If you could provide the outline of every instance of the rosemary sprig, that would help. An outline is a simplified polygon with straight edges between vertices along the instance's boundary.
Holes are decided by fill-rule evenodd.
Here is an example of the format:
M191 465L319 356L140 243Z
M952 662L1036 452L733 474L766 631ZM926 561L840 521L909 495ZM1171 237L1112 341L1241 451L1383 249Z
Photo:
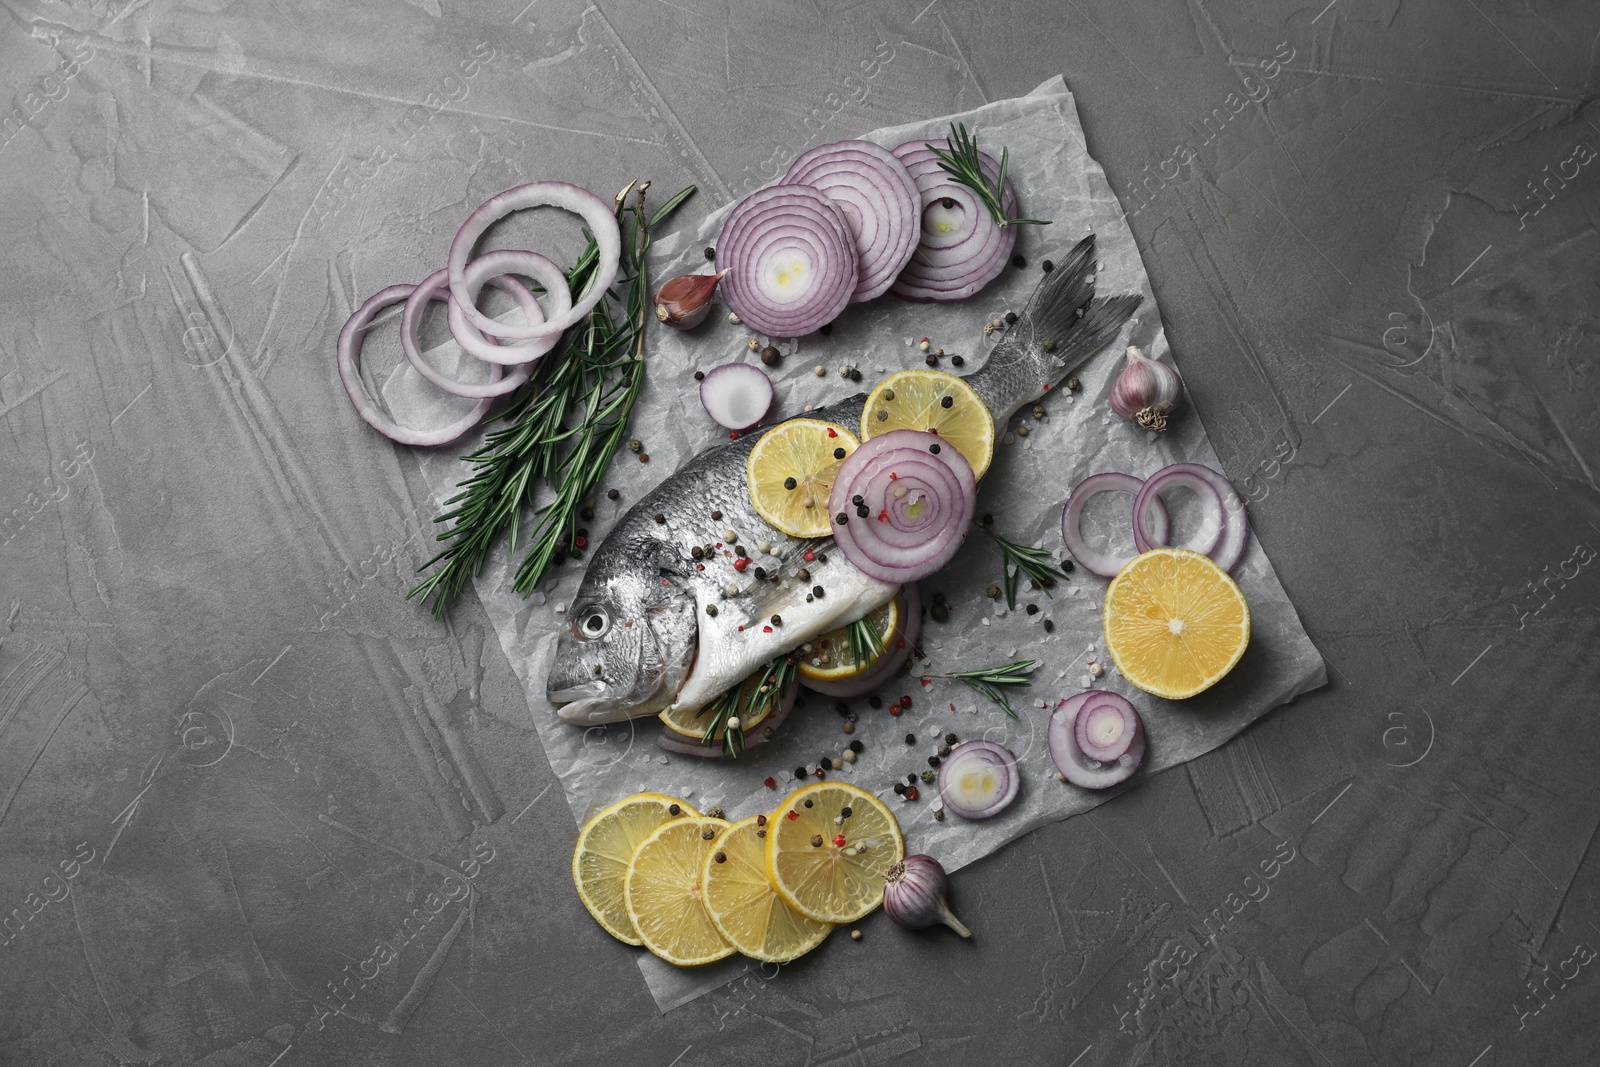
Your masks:
M771 660L762 669L760 682L753 688L742 682L716 697L696 714L697 719L709 715L702 739L706 744L716 743L719 733L724 754L736 757L744 750L745 724L763 720L777 711L783 696L794 681L797 661L793 655L785 654ZM737 726L730 725L735 718L739 721Z
M883 637L875 623L867 615L850 623L847 632L850 652L854 663L858 668L881 656L884 650L884 642Z
M1010 217L1017 205L1014 196L1006 203L1005 191L1009 160L1009 148L1003 148L996 179L991 187L984 173L976 139L967 129L964 123L952 123L948 140L949 150L942 150L930 144L924 144L939 159L941 168L957 183L968 187L975 191L988 209L998 226L1002 228L1014 225L1049 225L1051 220Z
M1068 576L1054 561L1047 551L1015 543L998 534L988 524L979 524L981 528L992 538L1002 551L1003 586L1006 596L1008 609L1015 610L1017 589L1020 577L1026 575L1053 600L1051 590L1057 582L1069 580Z
M1039 665L1039 661L1029 659L1016 661L999 666L960 672L925 675L929 678L943 678L959 680L982 693L1002 708L1013 718L1018 718L1001 687L1026 687L1031 685L1030 675Z
M534 588L557 556L576 548L579 512L619 446L642 384L645 326L650 309L647 265L651 231L696 191L688 186L651 215L645 212L645 193L651 183L630 183L615 197L615 211L623 232L618 284L627 285L625 302L609 290L590 313L566 331L555 351L541 360L530 379L486 435L482 447L462 458L473 468L435 522L449 525L435 539L447 545L419 570L440 566L406 595L432 601L437 616L483 568L490 551L502 534L509 534L509 551L516 553L523 514L542 483L554 487L556 498L538 508L529 552L516 571L514 588L523 594ZM598 261L597 245L590 235L585 249L566 276L571 292L582 293L593 279Z

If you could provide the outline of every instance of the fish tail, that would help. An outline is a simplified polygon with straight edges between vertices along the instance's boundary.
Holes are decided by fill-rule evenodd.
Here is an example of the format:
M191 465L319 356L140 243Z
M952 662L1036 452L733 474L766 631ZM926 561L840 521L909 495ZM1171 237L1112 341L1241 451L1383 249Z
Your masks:
M991 353L984 366L967 379L997 421L1002 422L1022 404L1040 395L1113 337L1143 301L1139 294L1095 299L1095 237L1091 234L1076 244L1059 266L1040 283L1025 309Z

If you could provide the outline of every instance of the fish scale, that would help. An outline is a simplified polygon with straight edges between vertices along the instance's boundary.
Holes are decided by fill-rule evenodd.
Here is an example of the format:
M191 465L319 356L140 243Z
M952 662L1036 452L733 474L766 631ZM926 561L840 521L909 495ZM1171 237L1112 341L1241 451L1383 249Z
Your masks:
M656 713L669 706L694 712L774 658L867 614L892 598L900 587L872 579L852 567L830 538L796 540L771 527L754 508L747 488L747 459L764 430L704 450L631 507L591 556L548 676L548 696L568 722L600 723ZM999 425L1112 338L1141 302L1137 295L1094 299L1093 235L1079 243L1040 288L983 365L966 378ZM853 429L860 424L865 395L859 394L797 417L825 420ZM742 572L735 567L734 545L743 546L751 561ZM781 549L776 558L755 549L763 541ZM696 561L692 548L713 545L712 555ZM757 566L769 571L767 580L754 576ZM794 576L803 566L810 574L804 582Z

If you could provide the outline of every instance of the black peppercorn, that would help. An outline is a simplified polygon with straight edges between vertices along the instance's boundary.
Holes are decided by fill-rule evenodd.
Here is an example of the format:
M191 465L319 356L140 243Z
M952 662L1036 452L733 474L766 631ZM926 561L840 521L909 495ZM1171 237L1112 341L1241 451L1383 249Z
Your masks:
M594 509L586 506L580 509L580 518L586 520L590 520L594 518Z
M658 524L665 524L666 518L663 513L656 513L654 516L654 521Z
M691 550L691 557L697 560L704 558L705 553L703 548L699 546L694 546Z
M914 733L907 733L905 736L905 743L909 745L916 743L916 737Z
M1074 562L1070 559L1063 559L1059 565L1059 569L1065 573L1069 573L1073 571L1074 567Z
M1047 633L1052 633L1054 630L1054 625L1052 621L1048 619L1044 621L1043 626Z
M941 453L941 446L936 443L929 445L929 452L936 455Z
M720 510L713 510L710 517L715 521L721 520L723 516Z
M607 490L606 496L610 500L617 500L620 496L620 492L615 487Z
M709 246L704 249L704 255L706 260L711 261L715 259L715 251L714 247L709 247Z
M933 367L938 365L938 357L932 354L928 354L925 358L925 364L928 366Z
M870 514L869 510L865 505L861 505L856 508L857 516L864 518Z
M705 377L705 373L698 370L694 372L694 380L699 381L703 381Z
M824 594L824 589L819 585L813 587L812 592L813 596L819 599L823 598Z
M736 545L734 549L735 555L740 558L746 557L747 552L744 546L740 545Z
M1017 254L1012 257L1012 266L1019 269L1025 268L1027 261L1021 254Z
M784 488L791 491L797 488L798 482L794 477L789 477L784 480Z
M940 202L943 209L950 210L955 207L955 202L953 198L949 197L943 197Z
M1054 265L1052 261L1047 259L1041 262L1041 266L1044 273L1049 273L1053 271Z
M841 511L835 517L836 524L841 525L847 525L849 520L848 516L845 512Z
M754 574L757 580L764 580L768 577L768 573L764 568L758 567L754 569Z
M873 694L868 697L868 703L871 708L878 709L882 707L882 700L877 694Z
M852 741L848 747L858 754L864 750L864 743L858 739Z
M1007 312L1004 317L1007 324L1015 324L1019 318L1015 312Z
M1026 613L1031 616L1037 614L1038 610L1038 606L1034 604L1029 604L1026 609Z
M939 767L941 762L942 762L940 757L936 755L930 755L928 759L929 766L935 768Z
M913 772L907 775L907 784L914 784L917 782L918 778L917 774Z
M898 795L904 795L906 787L904 783L896 782L893 787L893 791Z
M942 602L935 602L930 609L930 616L937 622L942 623L948 621L950 614L949 606Z
M782 620L781 616L777 614L773 614L770 618L770 623L774 626L782 626Z
M846 450L842 447L838 447L833 450L833 458L843 460L846 456Z
M955 355L951 357L951 359L953 365L958 368L964 367L965 359L959 355Z
M675 803L669 806L669 815L674 816L681 814L681 806Z
M802 779L808 776L807 768L798 766L794 773L796 779Z
M949 732L944 737L944 742L949 745L954 745L957 743L958 739L957 735L953 732Z

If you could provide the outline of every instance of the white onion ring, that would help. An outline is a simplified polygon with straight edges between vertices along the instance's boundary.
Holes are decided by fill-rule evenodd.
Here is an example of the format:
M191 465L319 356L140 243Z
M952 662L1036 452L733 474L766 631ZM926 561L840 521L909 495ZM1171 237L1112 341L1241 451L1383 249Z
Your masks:
M1138 478L1119 472L1107 472L1090 476L1073 487L1063 508L1062 535L1065 546L1077 564L1099 577L1113 578L1134 556L1115 557L1092 548L1084 541L1080 527L1081 515L1089 499L1103 492L1114 491L1126 493L1137 498L1144 483ZM1164 542L1170 531L1170 520L1163 502L1156 495L1149 505L1152 510L1150 533Z
M1199 550L1225 571L1231 572L1241 561L1248 544L1249 523L1244 500L1229 480L1221 473L1205 465L1196 463L1176 463L1162 469L1146 480L1142 493L1154 498L1164 485L1183 485L1201 492L1199 486L1204 485L1214 494L1223 526L1210 549ZM1136 543L1142 536L1150 547L1166 547L1167 541L1166 532L1142 531L1136 504L1134 527Z
M401 346L408 360L420 375L444 391L457 396L477 399L504 395L523 385L531 375L533 367L532 360L514 367L510 373L486 383L468 384L452 379L426 360L420 349L419 331L421 316L428 302L435 300L448 303L447 288L448 272L441 268L416 287L406 302L400 324ZM505 291L517 301L526 321L542 321L543 313L530 291L507 276L502 276L492 279L490 283ZM462 323L470 330L470 324Z
M960 452L930 432L898 429L866 441L841 464L828 502L835 542L852 565L869 576L890 583L914 582L935 572L951 560L968 535L976 505L976 484L972 469Z
M565 277L558 266L542 254L524 250L499 249L470 261L463 275L470 290L476 295L484 283L492 282L502 289L506 285L494 279L507 279L532 296L531 292L510 276L521 273L535 280L545 289L551 302L548 313L541 307L539 322L560 318L568 314L573 305ZM465 351L483 361L505 365L530 363L552 350L559 343L560 334L499 345L493 342L471 321L467 309L457 300L452 291L448 303L448 322L453 337Z
M1003 271L1015 245L1016 227L1000 227L973 190L953 182L928 144L948 152L947 140L914 140L897 146L892 152L906 166L920 193L922 230L919 246L890 290L908 300L948 302L966 299L979 291ZM979 152L981 170L991 185L998 176L998 164L985 153ZM1009 179L1002 190L1005 203L1015 202ZM953 203L949 210L942 206L946 199ZM958 213L946 222L948 212Z
M716 243L716 270L729 270L720 285L726 302L752 330L773 337L793 337L808 334L832 321L850 301L858 282L857 251L844 213L825 195L806 185L770 186L742 200L726 221ZM772 278L786 263L802 266L803 281L788 292L773 292L773 285L787 286L789 282Z
M522 339L556 339L595 306L617 276L621 253L621 235L613 207L588 191L566 182L546 181L522 185L505 190L481 204L469 216L451 243L447 265L453 304L459 304L472 324L492 336ZM468 286L465 273L473 247L493 222L517 210L547 205L579 214L596 242L597 262L584 294L564 314L550 315L543 324L510 324L497 322L474 306L481 284Z
M386 307L405 302L417 287L407 284L389 286L370 297L352 315L340 330L336 351L336 365L340 379L358 415L378 432L398 443L415 446L438 446L453 442L480 422L490 409L494 399L482 398L469 412L456 422L434 430L420 430L400 426L384 413L371 396L360 376L360 360L366 332L376 314ZM498 366L491 366L491 381L498 379L503 372Z
M1151 499L1159 499L1159 494L1167 487L1189 488L1199 497L1207 512L1206 521L1195 544L1186 547L1212 558L1227 536L1230 523L1222 495L1210 481L1193 470L1196 465L1180 463L1169 466L1146 478L1135 499L1132 522L1135 545L1140 553L1159 547L1168 547L1168 537L1153 538L1146 532L1142 511ZM1209 527L1211 540L1201 548Z
M862 303L887 291L915 251L921 239L921 199L916 185L903 163L890 152L871 141L847 140L810 149L796 158L779 184L802 184L821 191L841 209L856 244L859 276L850 303Z

